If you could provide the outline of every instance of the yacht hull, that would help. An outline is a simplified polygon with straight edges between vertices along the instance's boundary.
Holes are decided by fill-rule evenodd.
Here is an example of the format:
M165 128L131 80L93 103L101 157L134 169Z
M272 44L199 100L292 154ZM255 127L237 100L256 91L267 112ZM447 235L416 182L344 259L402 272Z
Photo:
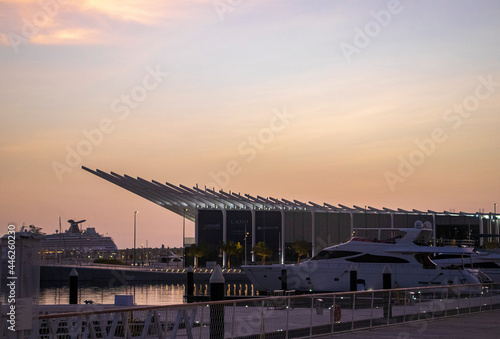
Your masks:
M301 265L289 265L243 266L244 271L254 285L257 290L279 290L283 289L310 292L328 292L351 291L351 273L354 265L344 264L327 264L307 262ZM355 285L357 290L375 290L384 288L383 281L384 272L391 275L391 287L398 287L402 288L424 286L440 286L466 284L476 284L481 282L477 274L466 269L426 269L418 265L393 265L389 268L384 264L370 264L368 265L359 265L355 268L356 272L356 281ZM283 270L286 270L286 285L282 283Z

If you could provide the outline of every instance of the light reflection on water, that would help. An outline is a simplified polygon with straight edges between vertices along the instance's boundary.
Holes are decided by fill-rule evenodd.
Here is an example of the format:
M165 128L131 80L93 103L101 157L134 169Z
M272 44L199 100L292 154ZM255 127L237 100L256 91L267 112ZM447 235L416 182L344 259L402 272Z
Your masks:
M94 304L114 304L115 300L115 295L134 295L135 305L167 305L180 304L184 303L185 284L146 284L128 285L112 287L106 286L93 286L88 284L79 286L79 304L84 304L86 300L92 300ZM39 294L39 305L62 304L69 304L69 286L41 286ZM253 285L249 284L226 284L226 295L250 296L254 295ZM208 295L208 284L195 284L195 295Z

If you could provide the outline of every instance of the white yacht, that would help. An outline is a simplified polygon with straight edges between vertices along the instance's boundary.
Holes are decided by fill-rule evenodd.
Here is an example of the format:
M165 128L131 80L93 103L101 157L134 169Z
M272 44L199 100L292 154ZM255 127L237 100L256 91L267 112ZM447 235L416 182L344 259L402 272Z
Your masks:
M376 229L380 235L386 235L386 237L372 238L354 236L348 242L326 248L309 260L296 265L250 265L242 266L245 272L257 290L282 290L282 271L286 271L286 288L290 290L318 292L349 291L354 285L357 290L383 289L384 273L386 278L390 273L392 287L440 286L462 284L472 284L491 281L487 276L477 269L469 269L454 267L445 268L439 267L430 258L431 253L462 254L471 254L474 249L463 247L440 247L430 246L433 233L430 225L417 222L414 228L404 228ZM352 277L356 280L353 286Z
M500 254L497 252L485 250L475 250L471 253L462 255L460 254L438 253L432 260L440 266L455 266L479 269L488 276L495 282L500 282Z

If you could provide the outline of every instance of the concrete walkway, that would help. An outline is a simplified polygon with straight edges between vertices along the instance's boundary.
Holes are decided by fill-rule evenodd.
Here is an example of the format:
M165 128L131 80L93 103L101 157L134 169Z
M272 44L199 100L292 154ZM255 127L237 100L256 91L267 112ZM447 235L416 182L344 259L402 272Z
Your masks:
M318 337L322 339L328 338L341 339L379 339L383 338L406 339L416 339L451 338L458 339L462 338L467 339L492 338L500 338L500 310L494 310L474 314L426 321L401 324L369 330L362 330L349 333Z

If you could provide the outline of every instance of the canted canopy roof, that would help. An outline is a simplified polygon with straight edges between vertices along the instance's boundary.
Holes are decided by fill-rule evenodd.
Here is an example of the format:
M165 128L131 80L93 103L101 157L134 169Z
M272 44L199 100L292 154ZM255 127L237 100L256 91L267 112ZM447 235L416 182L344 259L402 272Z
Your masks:
M380 209L369 206L363 207L357 206L349 207L341 204L333 205L327 203L319 204L310 201L306 203L296 200L278 199L270 197L253 196L249 194L242 194L229 191L209 189L205 187L201 189L197 185L191 188L183 185L177 186L167 182L163 183L154 180L149 181L139 177L135 178L127 175L120 175L113 172L107 173L98 169L94 170L81 166L84 170L125 189L190 220L194 221L198 209L224 209L289 210L300 210L333 212L366 213L422 214L448 215L465 215L469 216L488 215L484 213L451 212L447 211L439 212L434 211L406 210L399 208L395 210L384 207Z

